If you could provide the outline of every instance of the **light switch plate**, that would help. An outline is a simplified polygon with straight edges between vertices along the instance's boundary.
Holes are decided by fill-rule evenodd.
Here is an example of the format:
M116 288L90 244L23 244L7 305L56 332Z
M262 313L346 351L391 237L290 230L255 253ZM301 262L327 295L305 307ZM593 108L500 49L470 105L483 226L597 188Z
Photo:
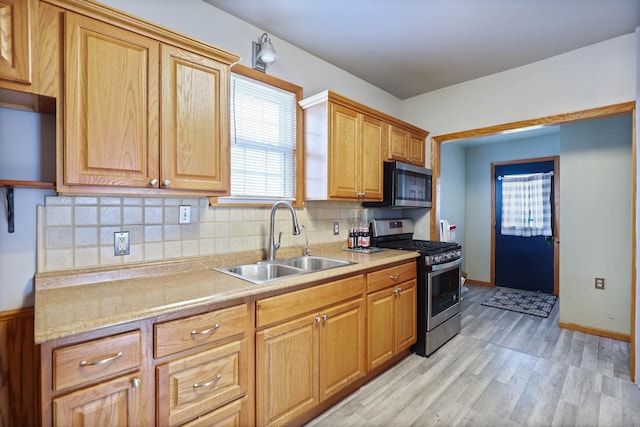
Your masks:
M335 221L334 223L333 221L333 235L339 235L339 222Z
M128 231L124 231L120 232L114 232L114 256L121 256L130 254L129 233Z

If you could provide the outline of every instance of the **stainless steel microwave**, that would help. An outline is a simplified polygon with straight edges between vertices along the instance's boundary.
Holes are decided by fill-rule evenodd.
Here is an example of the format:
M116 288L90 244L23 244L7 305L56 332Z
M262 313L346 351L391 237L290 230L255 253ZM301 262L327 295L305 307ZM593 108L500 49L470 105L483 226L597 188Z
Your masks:
M383 202L367 202L363 203L363 207L418 208L429 208L432 204L432 170L403 162L384 162L383 189Z

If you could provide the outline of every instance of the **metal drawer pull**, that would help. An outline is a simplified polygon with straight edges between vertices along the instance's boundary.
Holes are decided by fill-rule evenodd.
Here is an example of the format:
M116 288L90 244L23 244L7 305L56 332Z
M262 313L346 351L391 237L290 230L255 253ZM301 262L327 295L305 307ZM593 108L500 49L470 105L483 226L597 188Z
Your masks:
M217 377L210 381L202 384L199 384L197 383L193 385L193 389L195 389L209 387L217 383L221 378L221 374L218 374Z
M201 331L192 330L191 333L192 336L197 335L203 335L210 334L214 332L219 328L219 324L216 324L214 327Z
M398 280L400 278L400 274L393 274L395 275L391 275L390 278L390 279L394 280Z
M79 363L80 368L81 367L88 366L94 366L99 365L113 361L119 359L123 354L122 352L118 352L118 353L113 356L112 356L102 359L94 361L88 361L84 360Z

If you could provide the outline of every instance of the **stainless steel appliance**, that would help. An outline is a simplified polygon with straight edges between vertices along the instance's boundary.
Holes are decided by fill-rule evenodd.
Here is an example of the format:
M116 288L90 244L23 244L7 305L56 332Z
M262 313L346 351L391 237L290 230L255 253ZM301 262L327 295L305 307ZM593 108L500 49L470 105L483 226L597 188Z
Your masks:
M417 251L420 255L417 259L417 280L418 284L417 293L417 325L418 337L413 349L419 355L428 356L440 347L459 332L461 328L460 285L460 271L462 260L462 247L457 243L413 239L414 225L411 219L373 219L371 223L373 243L375 247Z
M401 162L385 162L383 167L384 171L383 180L383 202L367 202L363 203L363 207L377 207L410 208L431 207L432 201L432 171L426 168Z

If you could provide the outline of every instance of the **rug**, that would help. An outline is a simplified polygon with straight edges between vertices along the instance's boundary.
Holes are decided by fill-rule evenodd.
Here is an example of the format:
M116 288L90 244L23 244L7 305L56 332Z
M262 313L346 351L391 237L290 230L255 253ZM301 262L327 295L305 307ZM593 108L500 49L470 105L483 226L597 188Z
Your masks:
M480 305L498 308L521 313L547 318L552 310L556 301L557 297L554 295L514 289L498 287L496 292L488 299Z

